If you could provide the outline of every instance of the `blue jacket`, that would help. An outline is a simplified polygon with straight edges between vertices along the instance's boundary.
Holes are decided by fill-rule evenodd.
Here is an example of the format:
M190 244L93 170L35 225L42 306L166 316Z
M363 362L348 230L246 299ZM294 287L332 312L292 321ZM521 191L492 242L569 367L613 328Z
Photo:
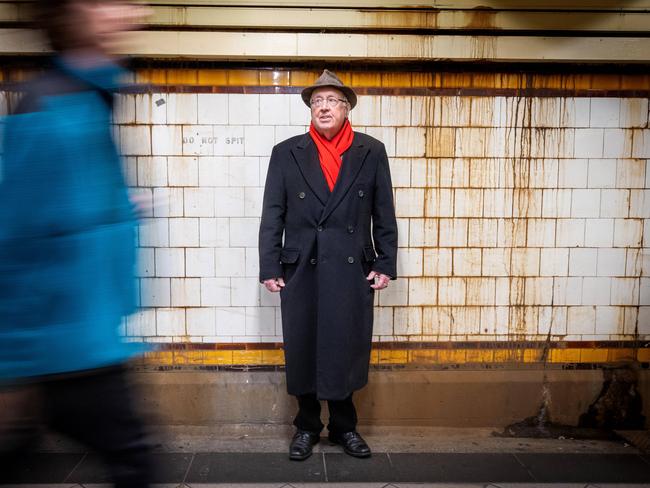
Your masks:
M4 380L91 369L121 363L135 352L132 344L123 343L119 334L120 319L135 308L135 216L129 200L111 130L112 96L121 72L114 64L83 72L56 60L55 68L29 84L17 109L5 122L0 182L0 378Z

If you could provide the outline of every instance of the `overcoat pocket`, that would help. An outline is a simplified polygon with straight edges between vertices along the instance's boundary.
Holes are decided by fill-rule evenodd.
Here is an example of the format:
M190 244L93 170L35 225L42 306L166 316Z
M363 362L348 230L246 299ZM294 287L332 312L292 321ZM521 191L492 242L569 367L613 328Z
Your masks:
M376 254L374 248L371 246L367 246L363 248L363 253L365 262L374 262L376 258Z
M283 264L295 264L298 260L300 254L300 250L296 248L282 248L280 256L280 262Z

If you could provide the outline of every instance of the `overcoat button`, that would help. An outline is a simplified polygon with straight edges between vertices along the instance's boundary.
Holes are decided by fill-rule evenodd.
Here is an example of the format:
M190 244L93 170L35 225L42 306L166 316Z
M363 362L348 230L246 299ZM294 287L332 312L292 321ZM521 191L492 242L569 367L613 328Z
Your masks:
M310 262L313 266L314 265L317 263L317 260L314 258L311 258Z
M348 256L348 263L353 264L354 262L354 258L350 256L349 258Z
M298 196L300 199L304 199L306 196L305 192L300 192L298 195Z
M363 190L359 190L358 192L358 196L360 197L364 197L364 192Z
M321 232L323 229L323 227L322 226L318 226L317 229L317 231Z
M350 227L349 225L347 229L349 234L354 233L354 227L350 225Z

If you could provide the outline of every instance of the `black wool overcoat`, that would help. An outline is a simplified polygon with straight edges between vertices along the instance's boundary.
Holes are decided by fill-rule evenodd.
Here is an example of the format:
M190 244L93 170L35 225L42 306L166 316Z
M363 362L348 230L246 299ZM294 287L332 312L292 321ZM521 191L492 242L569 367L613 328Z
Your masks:
M270 160L265 188L259 238L260 266L260 281L282 276L287 286L280 292L288 394L297 395L316 393L319 399L342 400L367 384L372 335L374 291L365 277L373 270L396 278L397 229L388 159L383 143L369 136L355 131L352 145L343 155L341 168L334 190L330 192L321 168L316 147L309 134L293 137L275 146Z

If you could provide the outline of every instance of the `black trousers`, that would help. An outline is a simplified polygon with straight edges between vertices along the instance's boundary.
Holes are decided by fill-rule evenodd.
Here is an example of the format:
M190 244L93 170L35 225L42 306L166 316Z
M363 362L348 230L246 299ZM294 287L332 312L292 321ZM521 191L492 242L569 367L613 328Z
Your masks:
M328 431L336 435L351 431L356 430L357 420L356 410L352 400L352 394L347 399L334 401L328 400L329 417ZM293 423L298 429L316 433L320 433L324 426L320 419L321 405L315 394L296 396L299 406L299 411L295 418Z
M81 442L101 455L110 473L115 486L119 488L146 487L150 485L152 468L150 454L150 446L146 436L144 426L134 408L131 388L128 381L126 368L114 367L85 372L83 374L60 376L24 387L31 390L30 401L38 400L41 420L49 428ZM0 458L0 465L3 469L11 468L11 458L25 453L15 451L2 454ZM27 431L24 425L15 425L20 430ZM37 427L31 418L33 431Z

